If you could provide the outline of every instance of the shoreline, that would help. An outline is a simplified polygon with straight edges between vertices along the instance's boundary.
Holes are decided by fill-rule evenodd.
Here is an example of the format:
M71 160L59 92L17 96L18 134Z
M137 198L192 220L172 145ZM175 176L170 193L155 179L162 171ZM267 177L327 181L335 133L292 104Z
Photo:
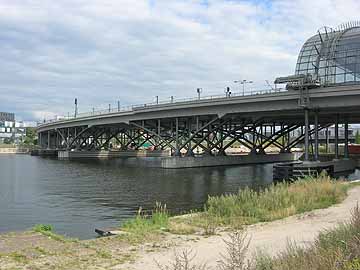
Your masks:
M48 235L34 231L12 232L0 235L0 269L7 269L17 268L25 269L47 269L51 267L55 269L105 269L158 270L157 262L166 265L170 262L174 255L174 250L190 249L195 251L197 255L195 263L202 263L207 262L208 266L215 265L225 248L223 240L227 237L229 230L218 230L215 235L207 236L196 234L180 235L163 232L149 235L146 239L140 239L140 242L127 238L127 234L86 240L77 240L55 235ZM321 230L334 227L338 222L342 222L350 217L350 210L360 198L360 185L349 188L347 197L340 203L324 209L319 209L292 216L274 221L253 224L245 226L246 230L252 239L249 255L259 247L272 252L272 255L284 249L289 239L296 241L299 245L306 245L312 242ZM359 184L360 180L352 182Z
M348 196L342 202L323 209L317 209L300 214L293 215L285 218L269 222L258 223L244 226L244 230L250 242L249 249L247 253L247 260L260 252L273 257L286 250L287 246L289 242L294 243L300 247L308 247L317 237L321 231L334 229L337 225L348 221L351 217L351 211L360 203L360 186L354 186L348 190ZM174 261L175 252L190 251L196 255L192 262L195 266L205 264L210 269L214 269L222 255L226 253L227 244L223 241L229 239L229 231L220 231L214 235L206 237L193 238L186 236L179 237L176 242L173 248L160 250L149 254L144 249L140 254L139 259L134 263L128 263L116 269L143 270L141 269L154 270L158 270L158 264L163 265L168 265ZM350 183L358 184L360 180L357 180Z

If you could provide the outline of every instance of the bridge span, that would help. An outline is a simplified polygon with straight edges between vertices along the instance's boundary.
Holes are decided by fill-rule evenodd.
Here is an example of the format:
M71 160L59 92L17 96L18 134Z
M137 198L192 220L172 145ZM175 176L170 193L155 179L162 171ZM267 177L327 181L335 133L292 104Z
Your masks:
M146 104L139 106L135 106L125 111L118 111L110 110L100 114L95 112L70 118L42 123L37 128L39 143L42 149L54 150L70 152L85 151L93 152L104 150L120 151L138 150L147 147L154 153L166 150L173 156L179 157L210 156L225 156L228 149L236 145L248 149L249 154L256 155L265 155L271 149L276 149L280 153L290 153L292 148L300 144L305 144L305 159L311 159L317 160L319 155L319 131L335 124L336 133L340 124L344 124L345 134L343 140L345 145L344 156L348 158L348 124L360 123L360 85L349 85L308 89L304 92L299 90L279 91L245 96L221 97L188 101L171 102L163 104ZM335 158L339 155L338 145L339 139L338 134L335 138ZM312 148L313 157L309 156Z

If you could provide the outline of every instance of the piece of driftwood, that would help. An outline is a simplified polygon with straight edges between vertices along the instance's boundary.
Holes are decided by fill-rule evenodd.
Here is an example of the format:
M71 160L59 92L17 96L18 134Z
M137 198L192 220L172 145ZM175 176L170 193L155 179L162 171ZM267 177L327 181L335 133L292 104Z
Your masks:
M119 235L123 235L128 234L127 232L119 230L113 229L115 230L109 229L103 229L95 228L95 232L101 236L105 237L108 236Z

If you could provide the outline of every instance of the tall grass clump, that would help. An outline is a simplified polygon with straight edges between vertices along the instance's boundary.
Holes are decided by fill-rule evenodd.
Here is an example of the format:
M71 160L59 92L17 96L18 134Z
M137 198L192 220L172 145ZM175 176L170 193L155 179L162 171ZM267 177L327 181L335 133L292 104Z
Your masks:
M348 186L336 181L325 175L321 175L316 178L310 177L290 183L285 183L274 184L267 188L257 191L246 188L241 190L236 194L231 194L215 197L209 197L205 207L205 216L219 221L223 225L230 225L249 224L270 221L309 211L314 209L325 208L340 202L345 198Z
M123 224L122 228L124 231L138 235L144 235L151 232L158 230L167 230L169 222L169 214L166 208L166 205L162 205L162 204L157 202L154 210L152 210L150 214L148 214L140 208L135 218L129 220Z

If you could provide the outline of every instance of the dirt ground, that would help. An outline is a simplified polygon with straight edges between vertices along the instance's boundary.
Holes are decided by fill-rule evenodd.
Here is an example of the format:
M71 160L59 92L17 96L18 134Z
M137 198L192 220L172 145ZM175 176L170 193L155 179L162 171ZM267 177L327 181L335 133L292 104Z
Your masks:
M0 269L101 269L140 270L158 270L157 262L161 265L167 265L173 259L175 250L179 251L187 249L191 249L197 255L194 262L199 264L206 262L209 267L214 267L226 250L226 246L223 240L228 237L228 233L222 231L216 235L208 237L193 235L182 236L165 233L154 236L145 243L141 244L131 244L125 239L121 237L109 237L83 241L68 239L53 239L39 233L29 232L17 232L0 235ZM305 214L293 216L282 220L272 222L253 225L246 228L248 235L251 239L248 256L261 249L269 254L274 255L283 250L289 241L294 241L298 244L305 245L312 242L322 230L331 228L340 222L344 222L349 219L351 210L360 199L360 186L349 189L349 195L341 204L325 209L312 211Z

